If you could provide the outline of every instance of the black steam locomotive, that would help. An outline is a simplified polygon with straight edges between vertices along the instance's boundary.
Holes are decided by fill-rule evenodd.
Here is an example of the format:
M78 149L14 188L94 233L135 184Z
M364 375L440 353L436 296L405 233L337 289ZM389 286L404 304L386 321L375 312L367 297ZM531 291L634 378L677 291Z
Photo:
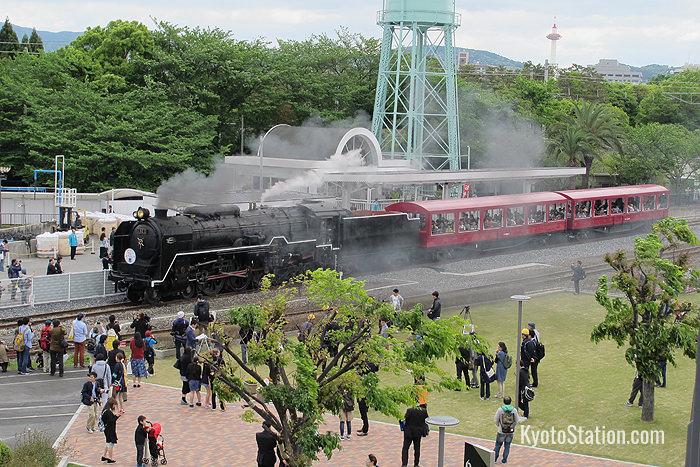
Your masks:
M329 206L323 203L309 202L294 207L261 209L241 212L237 206L188 209L175 216L167 216L167 210L156 209L153 217L146 208L139 208L134 214L136 220L121 223L115 234L112 270L110 276L120 290L125 290L129 299L135 302L144 299L152 303L170 297L192 298L199 293L214 295L224 290L241 291L258 286L261 278L267 274L274 274L276 280L283 281L307 270L323 267L345 270L378 266L384 261L406 261L405 252L414 251L418 245L419 221L401 213L366 216L352 216L350 211Z

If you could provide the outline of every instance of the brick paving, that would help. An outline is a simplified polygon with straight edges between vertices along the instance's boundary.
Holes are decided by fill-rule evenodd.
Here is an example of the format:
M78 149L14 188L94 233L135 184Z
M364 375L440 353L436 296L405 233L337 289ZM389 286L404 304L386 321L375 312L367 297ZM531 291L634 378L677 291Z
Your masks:
M180 389L144 384L141 389L129 389L129 401L125 405L126 414L117 422L118 443L115 447L114 456L118 467L135 465L134 431L137 417L143 414L162 425L165 450L169 466L247 466L256 466L255 432L260 431L260 423L246 423L239 418L243 410L240 403L228 407L225 413L201 407L190 408L179 404ZM399 466L402 436L398 426L371 421L369 437L352 437L351 441L342 441L343 449L334 453L330 461L324 459L314 464L320 466L364 466L369 452L378 456L380 466ZM573 454L513 445L507 465L552 467L557 466L622 466L631 464ZM85 428L87 412L83 410L68 430L65 441L70 461L90 466L106 464L99 461L104 448L104 437L102 433L88 434ZM465 439L492 449L493 441L448 434L446 438L446 467L463 467L463 452ZM434 430L427 438L423 438L421 467L432 467L436 466L438 433ZM339 428L337 418L328 417L324 429L335 431ZM362 422L357 419L353 422L353 430L360 428ZM409 463L413 462L411 449Z

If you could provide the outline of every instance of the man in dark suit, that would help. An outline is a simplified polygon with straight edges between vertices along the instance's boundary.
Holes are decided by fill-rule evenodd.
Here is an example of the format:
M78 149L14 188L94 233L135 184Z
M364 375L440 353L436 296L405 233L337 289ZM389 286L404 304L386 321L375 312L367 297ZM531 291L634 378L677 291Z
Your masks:
M419 466L420 456L420 446L422 437L427 436L429 429L426 423L428 417L427 410L423 407L420 406L407 409L404 418L405 422L403 443L402 450L402 467L408 467L408 453L410 445L413 444L414 452L414 466Z
M277 459L275 451L277 447L277 439L270 429L270 424L267 420L262 423L263 431L256 433L256 442L258 447L257 462L258 467L274 467Z

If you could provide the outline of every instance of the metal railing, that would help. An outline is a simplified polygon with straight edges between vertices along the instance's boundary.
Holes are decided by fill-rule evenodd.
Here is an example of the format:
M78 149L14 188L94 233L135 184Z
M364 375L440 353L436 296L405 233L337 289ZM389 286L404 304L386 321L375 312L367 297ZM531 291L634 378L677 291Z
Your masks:
M2 212L2 224L7 225L22 225L39 224L45 222L50 222L56 219L56 213L26 213L6 212Z
M108 270L93 271L41 276L28 276L15 279L5 279L0 281L0 309L25 306L29 307L37 305L76 300L119 295L124 294L115 290L114 283L108 280Z

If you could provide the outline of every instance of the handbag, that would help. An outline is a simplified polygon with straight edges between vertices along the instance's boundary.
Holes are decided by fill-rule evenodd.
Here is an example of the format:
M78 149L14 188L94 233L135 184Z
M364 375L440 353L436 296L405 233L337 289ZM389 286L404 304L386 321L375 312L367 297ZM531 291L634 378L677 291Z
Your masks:
M399 420L399 423L400 431L405 431L405 428L406 424L405 420Z
M486 371L486 375L487 375L489 381L491 381L495 376L496 371L495 370L492 366L490 369Z

